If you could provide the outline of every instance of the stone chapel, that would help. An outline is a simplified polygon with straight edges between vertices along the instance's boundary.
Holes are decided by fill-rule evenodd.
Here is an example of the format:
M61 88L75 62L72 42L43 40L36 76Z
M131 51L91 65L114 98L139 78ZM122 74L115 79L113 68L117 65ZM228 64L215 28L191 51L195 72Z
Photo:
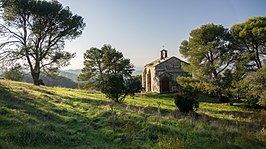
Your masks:
M167 56L167 50L163 49L162 51L161 49L161 54L159 59L153 61L153 62L149 63L144 66L144 70L142 74L142 85L144 89L144 91L148 92L165 93L175 92L177 88L176 89L177 85L176 78L179 76L191 76L191 74L187 72L182 69L182 66L186 65L190 65L174 56L170 57Z

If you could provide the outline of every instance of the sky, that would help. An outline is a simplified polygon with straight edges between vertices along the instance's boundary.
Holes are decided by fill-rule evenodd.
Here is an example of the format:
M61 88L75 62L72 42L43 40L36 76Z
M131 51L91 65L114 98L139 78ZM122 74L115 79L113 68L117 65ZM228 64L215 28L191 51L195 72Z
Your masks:
M71 65L63 69L79 69L83 68L83 54L92 47L100 48L105 44L109 44L117 50L123 53L124 57L129 58L134 66L139 69L149 62L159 58L160 52L164 47L168 52L168 56L175 56L183 60L185 60L179 52L179 48L181 41L189 39L189 34L192 30L209 23L220 24L229 29L234 24L242 23L249 18L256 16L266 16L266 0L58 0L64 7L68 6L73 13L82 16L86 25L81 36L71 41L66 41L65 50L76 54L76 57L70 61Z

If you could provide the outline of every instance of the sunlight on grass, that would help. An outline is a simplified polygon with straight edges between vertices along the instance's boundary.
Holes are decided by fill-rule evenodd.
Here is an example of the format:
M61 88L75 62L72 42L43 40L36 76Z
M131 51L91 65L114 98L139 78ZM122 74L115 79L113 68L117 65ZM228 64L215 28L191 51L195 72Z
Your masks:
M175 146L179 146L182 148L221 148L226 145L232 148L261 148L266 145L265 132L261 130L264 123L262 118L266 117L266 112L259 113L255 111L247 109L240 105L219 104L202 101L198 110L198 117L193 118L189 115L183 115L177 111L174 102L174 94L139 94L133 98L128 96L124 103L115 103L99 92L79 90L55 87L36 86L25 83L4 80L0 80L0 148L103 148L159 148ZM158 115L158 103L160 103L160 115Z

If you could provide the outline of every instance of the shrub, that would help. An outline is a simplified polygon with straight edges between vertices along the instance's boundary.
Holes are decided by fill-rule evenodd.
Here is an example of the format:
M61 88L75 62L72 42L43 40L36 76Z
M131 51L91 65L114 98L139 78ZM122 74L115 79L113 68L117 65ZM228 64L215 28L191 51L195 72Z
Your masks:
M250 95L251 96L247 96L246 99L246 103L248 107L256 108L258 106L257 102L258 104L259 98L258 96Z
M19 64L17 64L11 68L3 73L3 77L10 80L17 81L22 81L22 80L24 77L24 73L22 69L23 69L21 65Z
M230 98L226 96L222 96L220 100L222 103L228 103L230 99Z
M101 86L99 87L104 94L105 94L107 98L114 100L116 102L123 102L128 95L133 96L137 93L141 91L142 89L141 83L138 78L133 77L127 78L126 79L123 75L115 74L110 74L112 75L108 75L104 76L104 78L101 82Z
M246 100L248 106L258 108L256 107L263 106L265 109L266 107L266 90L265 92L266 86L266 65L263 65L263 67L259 69L255 72L250 73L242 80L239 82L241 83L240 87L243 92L242 94L245 96Z
M78 84L78 88L81 89L93 90L96 89L93 83L89 82L81 82Z
M185 113L187 113L191 111L197 110L198 106L199 108L199 102L198 104L197 98L198 98L196 93L195 91L190 89L191 88L186 88L188 89L181 89L181 91L174 97L175 101L174 100L175 104L180 111L180 112Z

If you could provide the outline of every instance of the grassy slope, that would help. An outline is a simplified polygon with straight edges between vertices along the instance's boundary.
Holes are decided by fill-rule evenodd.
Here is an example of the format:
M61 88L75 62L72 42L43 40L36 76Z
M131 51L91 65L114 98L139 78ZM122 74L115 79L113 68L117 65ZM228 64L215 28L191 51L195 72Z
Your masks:
M106 98L101 93L61 88L41 87L34 86L26 83L21 83L10 81L0 80L0 148L103 148L199 148L264 148L266 145L266 131L261 130L266 123L266 111L258 112L242 108L241 105L231 106L227 104L218 104L201 101L199 111L198 109L199 116L195 119L190 116L183 116L179 113L174 111L173 95L161 95L153 94L139 95L134 98L127 98L125 103L121 104L114 103ZM160 102L161 115L157 117L157 110L158 102Z

